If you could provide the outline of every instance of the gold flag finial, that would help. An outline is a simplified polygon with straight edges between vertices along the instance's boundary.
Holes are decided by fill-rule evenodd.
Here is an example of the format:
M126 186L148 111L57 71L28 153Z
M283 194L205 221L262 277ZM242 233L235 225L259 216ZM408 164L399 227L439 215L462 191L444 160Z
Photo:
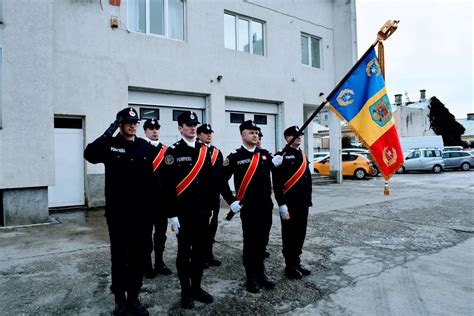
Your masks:
M398 26L399 20L388 20L380 29L377 34L377 38L374 44L378 46L378 58L379 64L384 78L385 80L385 65L384 60L385 62L384 53L384 48L383 41L387 39L389 37L397 30Z
M377 42L380 42L385 40L389 37L396 31L398 26L399 20L388 20L381 28L378 32L377 35Z

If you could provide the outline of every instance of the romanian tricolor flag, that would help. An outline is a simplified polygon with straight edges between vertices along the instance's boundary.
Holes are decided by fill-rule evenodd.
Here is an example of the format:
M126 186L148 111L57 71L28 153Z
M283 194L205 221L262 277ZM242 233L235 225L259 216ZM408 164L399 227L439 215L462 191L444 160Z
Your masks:
M373 47L371 47L358 62L353 69L338 86L327 98L331 109L342 119L346 120L358 137L370 151L374 161L378 167L381 173L387 181L404 162L403 153L394 120L392 116L392 109L387 94L381 68Z

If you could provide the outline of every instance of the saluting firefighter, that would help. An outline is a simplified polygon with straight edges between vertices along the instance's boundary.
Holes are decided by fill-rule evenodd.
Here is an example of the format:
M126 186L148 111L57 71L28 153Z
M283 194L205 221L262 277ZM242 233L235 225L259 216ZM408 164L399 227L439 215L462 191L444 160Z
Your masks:
M220 266L221 262L213 255L213 246L215 242L215 237L218 225L218 218L220 207L220 196L219 192L215 192L211 202L212 204L211 209L212 213L209 225L207 251L205 261L205 268L212 266ZM216 147L212 145L212 135L213 131L210 124L202 124L197 129L197 134L198 140L210 149L212 167L214 175L214 179L217 179L221 170L223 161L223 156L220 150Z
M160 125L157 119L147 119L143 126L146 139L152 146L153 160L152 166L153 170L153 181L151 189L151 195L152 199L149 206L153 216L149 233L149 245L147 259L145 265L145 272L144 276L152 280L157 274L166 275L171 275L172 271L168 267L163 260L163 254L165 247L165 243L167 238L166 233L168 222L167 212L164 208L163 199L163 188L161 171L164 165L163 161L168 147L159 141L159 135ZM154 249L155 255L155 264L153 269L151 255Z
M271 228L273 203L271 197L271 181L270 174L273 167L272 157L267 150L256 146L258 139L258 128L253 121L249 120L242 123L239 127L243 144L228 156L224 162L222 171L223 181L222 195L229 205L233 214L240 212L243 234L243 262L246 274L246 290L252 293L257 293L262 286L270 290L276 284L266 275L264 265L264 254L269 238L269 233ZM227 180L234 174L234 183L237 196L233 195Z
M169 147L166 154L164 173L167 191L168 203L171 228L176 234L178 242L178 249L176 263L178 276L181 287L181 304L183 308L190 309L194 307L194 300L208 304L213 302L213 297L201 288L201 283L206 252L209 221L211 214L211 208L213 184L212 162L209 148L196 140L196 130L199 123L197 113L188 110L177 117L178 128L183 138Z
M299 135L292 144L276 154L275 157L283 157L283 161L281 165L273 170L273 186L276 200L279 206L279 211L281 219L282 235L282 240L283 246L282 250L286 265L285 272L286 276L293 279L299 279L310 274L310 271L301 264L300 257L306 234L308 213L309 207L312 207L312 185L310 169L310 164L305 154L299 147L301 144L301 138ZM290 126L284 132L284 136L287 143L289 143L293 137L297 135L299 128L296 126Z
M130 107L118 112L115 120L105 132L105 133L87 146L84 152L84 158L92 164L105 163L105 213L110 239L112 271L112 284L110 288L115 297L115 306L114 315L125 315L130 312L136 315L148 315L148 311L139 300L139 293L142 285L146 252L146 246L148 239L146 227L151 219L151 213L145 197L150 197L149 190L151 184L152 164L151 147L149 143L143 139L136 136L139 117L135 109ZM113 138L113 133L120 127L120 132Z

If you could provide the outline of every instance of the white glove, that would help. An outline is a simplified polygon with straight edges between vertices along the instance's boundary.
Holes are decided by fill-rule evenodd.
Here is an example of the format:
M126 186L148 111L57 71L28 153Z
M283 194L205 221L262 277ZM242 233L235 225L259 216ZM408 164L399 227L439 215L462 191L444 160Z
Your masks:
M169 221L171 228L172 231L175 232L176 236L179 232L180 224L178 218L179 217L173 217L169 219Z
M272 161L275 167L277 167L281 165L283 161L283 157L280 155L275 155L272 159Z
M237 200L232 203L231 203L230 207L231 211L235 214L239 212L240 212L240 211L242 207L240 204L240 201Z
M280 217L284 220L289 220L290 218L290 214L289 214L287 205L281 205L280 207L279 205L279 209Z

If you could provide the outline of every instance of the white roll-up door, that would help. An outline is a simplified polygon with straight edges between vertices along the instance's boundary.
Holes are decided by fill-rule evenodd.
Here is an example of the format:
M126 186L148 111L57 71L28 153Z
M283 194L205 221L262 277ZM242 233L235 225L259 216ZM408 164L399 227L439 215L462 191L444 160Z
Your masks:
M223 150L225 155L240 147L242 143L239 129L239 125L246 120L254 120L261 129L263 134L262 141L262 147L268 150L272 153L276 153L276 126L278 109L278 105L273 103L268 103L227 99L226 102L226 125L225 134L226 138Z
M139 111L142 123L137 134L141 137L145 137L143 127L143 123L146 118L157 118L161 126L159 136L160 141L168 146L179 140L181 136L178 130L178 125L176 119L181 112L191 110L197 113L200 123L204 122L204 112L206 101L205 96L200 96L176 94L136 91L129 91L129 104Z

